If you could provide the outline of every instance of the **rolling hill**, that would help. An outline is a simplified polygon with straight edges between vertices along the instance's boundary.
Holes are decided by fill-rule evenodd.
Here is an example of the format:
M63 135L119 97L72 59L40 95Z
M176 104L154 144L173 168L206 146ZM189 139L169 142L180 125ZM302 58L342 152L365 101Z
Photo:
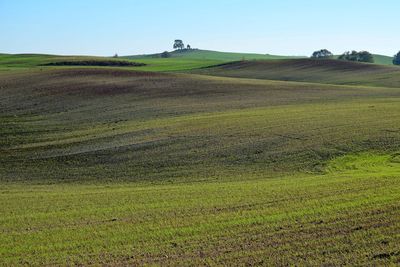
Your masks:
M308 59L269 60L229 62L214 60L175 58L167 59L133 59L128 62L146 62L146 67L40 66L52 62L93 59L35 55L0 55L0 168L0 265L8 266L113 265L166 265L170 266L201 265L327 265L332 266L355 265L396 265L400 260L398 230L400 226L400 92L398 71L395 67L334 61L312 61Z
M295 59L308 58L304 56L291 56L271 55L267 54L247 53L222 52L218 51L202 50L198 49L194 49L192 50L185 50L181 51L177 50L169 52L171 58L175 58L199 60L209 60L229 62L230 61L257 60L266 60L289 59ZM393 65L392 61L394 57L376 54L373 54L375 62L375 64L384 65ZM138 59L161 58L160 52L155 54L139 55L127 56L123 56L123 58L132 59ZM335 56L336 59L339 56Z
M376 54L373 54L374 60L374 62L375 64L388 65L392 66L393 64L393 56L388 56Z
M277 59L298 58L302 58L301 56L295 57L297 56L284 56L264 54L248 53L221 52L208 50L193 49L191 50L182 50L184 51L176 50L169 53L172 58L185 58L196 59L209 60L230 61L245 60L262 59L266 60L271 59ZM124 56L124 58L132 59L151 58L160 58L162 54L151 54L147 55Z
M219 65L191 71L193 73L229 77L259 79L289 81L311 82L335 84L359 85L383 86L400 88L400 68L393 66L387 66L354 62L334 60L295 59L294 59L286 60L263 60L241 61L231 62Z
M385 65L393 66L393 56L389 56L376 54L373 54L374 62L374 64ZM336 60L339 56L340 55L335 55L334 57Z
M200 50L191 50L187 51L175 51L171 52L171 58L160 58L159 54L119 57L119 58L84 56L66 56L38 54L0 54L0 71L12 68L30 68L39 67L43 68L47 65L77 65L75 64L60 64L68 62L92 62L92 65L106 65L107 62L114 61L123 63L118 65L125 65L133 70L153 71L162 72L179 72L204 68L222 64L234 61L253 60L268 60L291 59L298 59L302 57L295 57L268 55L245 53L234 53ZM391 64L391 58L379 55L377 64ZM136 67L127 65L139 65Z
M118 61L125 62L129 64L144 64L144 66L135 67L125 66L127 69L128 67L132 70L159 71L157 72L170 72L188 70L211 66L223 63L226 61L207 59L185 58L169 58L165 59L148 57L144 58L135 58L134 60L127 58L120 57L118 58L103 57L85 56L63 56L55 55L33 54L0 54L0 70L9 70L12 68L38 68L36 67L44 68L48 65L59 65L63 62L78 62L89 61L102 63L100 62Z
M38 181L51 180L81 180L69 172L69 162L77 162L73 170L82 174L83 180L101 180L113 177L118 180L135 181L165 179L170 176L186 180L196 180L200 174L220 170L245 170L246 166L260 168L273 174L273 170L286 172L297 171L311 171L318 166L323 166L320 156L331 158L341 154L340 147L354 147L355 152L374 148L374 142L362 144L365 138L380 140L379 128L391 130L397 123L389 120L387 125L368 129L373 123L374 116L369 116L365 123L365 133L358 129L362 135L343 136L343 131L354 124L338 127L335 121L327 122L322 120L340 107L346 110L354 99L363 103L360 107L366 114L376 97L390 99L397 97L398 91L391 88L345 87L307 83L278 82L176 74L163 74L116 69L69 68L41 70L1 74L2 100L1 110L3 124L1 145L2 149L2 178L11 181L17 179ZM330 138L339 139L344 143L337 142L332 146L311 136L329 134ZM332 110L324 112L319 108L326 107L332 101ZM292 113L297 113L297 123L290 118ZM310 121L309 116L320 116L321 122L317 119ZM57 166L49 175L47 166ZM246 129L252 125L251 138ZM391 103L387 105L396 112ZM288 123L280 126L283 120ZM24 162L22 167L17 162ZM311 124L303 129L307 123Z

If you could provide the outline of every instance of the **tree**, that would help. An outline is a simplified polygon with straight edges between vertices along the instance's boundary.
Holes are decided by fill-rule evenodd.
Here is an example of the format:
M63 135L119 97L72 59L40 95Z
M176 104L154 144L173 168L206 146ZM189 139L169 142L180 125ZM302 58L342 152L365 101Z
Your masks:
M374 61L373 55L367 51L362 51L358 53L358 61L361 62L373 63Z
M178 49L183 50L185 46L184 45L183 41L178 39L174 41L173 49L174 47L174 49Z
M191 47L188 43L187 48L187 50L191 50Z
M118 54L116 52L113 57L114 58L118 58Z
M373 63L374 61L373 55L370 53L366 51L364 51L358 52L353 50L352 52L346 52L339 56L338 59L340 60L355 61L360 62L364 62Z
M357 54L358 54L357 52L353 50L352 52L347 51L347 52L344 53L338 57L339 60L356 61L357 61Z
M171 56L169 52L167 51L163 51L165 52L161 53L160 57L161 55L161 58L170 58Z
M333 56L333 54L329 51L326 49L322 49L318 51L316 51L312 54L311 58L317 59L326 58L332 58Z
M393 60L393 64L396 65L400 65L400 52L399 52L394 56Z

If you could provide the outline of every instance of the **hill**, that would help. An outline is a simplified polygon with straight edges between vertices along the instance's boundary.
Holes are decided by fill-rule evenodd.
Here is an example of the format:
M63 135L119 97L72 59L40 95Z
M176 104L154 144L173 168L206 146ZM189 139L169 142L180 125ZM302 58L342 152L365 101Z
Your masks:
M243 53L225 52L205 50L195 49L190 50L185 50L181 51L177 50L169 52L171 58L181 58L203 60L212 60L228 62L229 61L257 60L265 60L288 59L293 59L308 58L304 56L291 56L271 55L267 54L247 53ZM375 64L384 65L393 65L392 61L394 57L382 55L374 54L373 53ZM126 56L122 58L133 59L142 59L157 58L161 58L161 53L154 54ZM339 56L335 56L336 58Z
M384 65L388 65L392 66L393 64L393 57L389 56L374 54L373 55L374 59L374 63Z
M0 54L0 70L10 70L10 68L30 68L41 67L39 68L47 67L47 68L56 66L58 67L68 65L64 63L69 61L71 66L73 62L93 62L89 65L104 65L109 66L110 61L118 62L122 63L127 62L124 64L117 64L127 69L164 72L182 71L206 67L223 63L225 61L207 59L185 58L169 58L165 59L148 57L144 58L138 58L132 59L120 57L119 58L84 56L63 56L55 55L33 54ZM139 65L133 68L131 65ZM80 64L84 66L88 64Z
M374 64L385 65L393 66L393 57L391 56L381 55L377 54L373 54L374 62ZM339 56L340 55L335 55L334 57L336 60Z
M342 102L343 106L351 105L351 98L370 103L377 96L389 98L397 96L398 90L361 87L357 88L315 84L232 79L176 74L163 74L116 69L69 68L41 70L1 74L2 101L1 110L3 127L1 144L3 161L2 170L11 172L2 174L2 178L42 181L46 179L65 180L69 179L100 180L112 177L121 180L152 180L177 176L181 179L196 180L198 174L210 168L215 171L220 170L244 169L248 166L267 170L296 171L311 171L317 166L325 163L318 156L323 153L328 159L341 153L334 148L341 147L362 146L362 142L351 144L346 142L358 139L351 135L346 138L342 136L343 127L336 129L344 144L337 143L332 147L311 138L308 144L302 136L313 136L317 134L304 129L305 133L299 133L300 129L308 120L307 111L314 112L319 106L325 107L331 102ZM266 128L266 119L270 116L268 124L273 125L282 120L291 120L286 115L291 111L304 113L304 120L297 116L298 121L284 127ZM69 161L82 162L82 170L75 166L74 171L81 172L83 179L69 174ZM309 130L327 126L330 136L336 121L324 126L324 121L313 120ZM245 132L251 121L260 127L252 127L252 142ZM21 160L25 167L11 168L7 163L13 164ZM372 128L371 137L366 133L358 138L371 138L376 134ZM50 176L45 166L56 166ZM100 166L108 166L109 173ZM197 175L186 175L193 170ZM28 177L23 174L31 168ZM383 129L392 125L381 125ZM291 142L291 149L285 146ZM37 159L30 161L31 156Z
M38 54L0 54L0 71L12 68L30 68L48 66L78 65L73 62L87 62L82 66L94 65L103 66L107 66L111 65L128 68L135 70L139 70L163 72L179 72L209 67L233 61L239 61L244 59L249 60L264 60L293 59L299 57L292 57L268 55L244 53L233 53L199 50L186 50L184 51L177 51L171 52L171 58L160 58L160 54L121 57L117 58L88 56L66 56ZM379 63L388 63L389 57L382 56ZM115 61L114 65L111 61Z
M96 65L100 66L102 65L107 66L111 65L118 66L132 66L135 62L126 59L112 58L106 57L84 56L63 56L57 55L35 54L0 54L0 69L13 68L28 68L50 66L63 66L70 65L74 66L78 65L87 66Z
M260 79L236 78L193 74L140 71L132 67L38 66L38 56L27 56L27 63L20 59L0 71L0 232L0 265L8 266L133 265L162 265L175 266L198 265L333 265L392 265L399 262L400 194L400 89L395 87L394 68L376 65L358 64L335 65L337 61L284 60L236 62L205 69L214 75L220 75L219 71L238 71L245 76L260 75ZM294 73L293 80L306 78L314 82L264 80L264 72L281 79ZM377 74L391 78L380 83L388 86L373 87ZM164 68L182 67L179 58L173 58ZM336 85L322 83L322 77L329 78ZM161 68L159 64L137 68ZM356 85L361 80L369 85Z
M139 72L116 68L71 68L63 69L24 70L0 73L1 154L0 159L2 231L8 233L0 237L3 246L0 262L5 265L16 265L22 262L32 265L68 265L71 261L85 265L96 264L132 265L155 264L183 265L191 263L243 263L263 261L272 265L282 261L293 264L303 263L358 264L389 264L398 258L394 252L400 239L394 234L399 227L398 206L400 191L398 155L400 140L399 123L400 91L392 88L353 87L302 83L224 78L192 75Z
M230 61L244 60L261 59L267 60L272 59L298 58L302 58L303 57L289 56L284 56L264 54L248 53L223 52L206 50L193 49L191 50L182 50L184 51L176 50L169 53L172 58L185 58L207 60ZM149 55L123 56L125 58L133 59L150 58L160 58L162 54L151 54Z
M288 60L269 60L237 61L192 71L194 73L230 77L260 79L290 81L312 82L333 84L364 85L393 87L400 88L400 68L393 66L387 66L354 62L334 60L296 59L290 59Z

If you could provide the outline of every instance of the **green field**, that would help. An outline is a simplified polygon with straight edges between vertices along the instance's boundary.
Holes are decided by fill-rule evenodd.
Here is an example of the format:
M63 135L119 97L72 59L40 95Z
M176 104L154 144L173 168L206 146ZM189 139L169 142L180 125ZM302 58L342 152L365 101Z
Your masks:
M204 50L189 50L179 51L170 52L171 58L189 59L198 60L206 60L223 61L227 62L231 61L252 60L266 60L289 59L294 59L307 58L304 56L285 56L265 54L249 53L244 53L224 52ZM373 54L375 64L384 65L393 65L393 56L388 56L376 54ZM151 54L147 55L124 56L123 58L130 59L142 59L161 58L160 54ZM335 56L336 59L339 56Z
M304 58L301 56L284 56L264 54L248 53L221 52L217 51L203 50L193 49L195 50L190 50L178 51L180 50L170 52L171 58L188 59L206 60L227 61L250 60L260 59L261 60L279 59L298 58ZM132 59L155 58L160 58L160 54L152 54L148 55L144 55L126 56L124 58Z
M25 265L143 265L194 266L239 265L363 266L398 265L400 260L400 74L396 67L335 61L314 61L305 59L264 60L232 62L228 58L132 58L130 62L146 63L144 67L91 67L39 66L51 62L94 58L33 55L0 55L0 223L0 266Z
M393 57L389 56L382 55L376 54L373 55L374 59L374 63L378 64L387 65L393 65Z
M49 66L42 66L50 63L54 63L66 61L81 61L90 60L97 61L112 60L119 61L124 60L129 62L146 64L146 66L136 67L123 67L125 68L129 68L133 70L154 71L179 71L207 67L223 63L223 60L188 58L170 58L166 59L156 58L142 58L138 59L120 58L91 57L87 56L59 56L53 55L31 54L19 54L15 55L7 54L0 54L0 71L8 71L15 68L19 69L26 68L26 69L39 67L43 69Z

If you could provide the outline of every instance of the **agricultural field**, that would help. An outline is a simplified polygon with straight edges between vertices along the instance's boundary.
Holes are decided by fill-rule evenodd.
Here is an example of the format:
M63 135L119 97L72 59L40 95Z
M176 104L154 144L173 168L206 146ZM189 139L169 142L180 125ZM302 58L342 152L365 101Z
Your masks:
M400 87L400 68L396 66L387 66L375 64L362 64L353 62L325 59L287 59L285 60L264 60L242 61L237 61L225 63L196 70L191 70L192 73L196 73L209 75L242 78L306 82L345 85L365 85L379 87L392 87L396 88Z
M249 53L243 53L225 52L205 50L197 49L192 49L194 50L174 51L170 52L171 59L172 58L200 60L212 60L229 62L230 61L253 60L268 60L291 59L295 59L308 58L305 56L286 56L265 54ZM384 56L386 55L373 54L375 64L384 65L393 65L392 61L394 57ZM131 59L141 59L160 58L162 54L157 54L141 55L129 56L125 56L122 58ZM335 55L334 58L337 59L340 55Z
M172 58L187 59L208 60L227 61L250 60L263 60L282 59L299 58L303 58L303 56L286 56L263 54L249 53L245 53L223 52L206 50L194 49L189 50L184 50L182 51L178 50L169 52L169 56ZM161 58L161 54L151 54L147 55L124 56L124 58L131 59Z
M9 71L13 69L20 69L40 68L44 69L50 67L47 65L51 64L56 65L62 62L80 62L84 61L101 62L105 62L114 61L140 64L144 64L144 66L134 67L129 68L133 70L152 71L163 72L184 71L217 65L227 62L223 60L190 58L151 58L147 57L138 59L129 59L129 57L114 58L79 56L62 56L52 55L30 54L8 55L10 54L0 54L0 71Z
M399 265L400 259L400 72L398 68L373 64L352 63L333 60L283 59L242 60L223 55L219 57L190 57L114 59L146 64L142 66L42 66L54 62L115 60L110 58L70 57L43 55L0 55L0 251L0 266L22 265L167 265L171 266L194 265L307 265Z

